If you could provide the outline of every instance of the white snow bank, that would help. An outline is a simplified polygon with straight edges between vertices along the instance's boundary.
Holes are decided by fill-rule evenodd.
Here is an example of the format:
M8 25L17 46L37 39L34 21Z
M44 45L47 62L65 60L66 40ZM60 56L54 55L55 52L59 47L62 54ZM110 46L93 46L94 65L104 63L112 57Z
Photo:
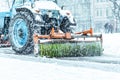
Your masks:
M104 54L102 55L112 56L116 57L120 57L120 33L114 33L112 34L103 34L103 43L104 53L103 51Z

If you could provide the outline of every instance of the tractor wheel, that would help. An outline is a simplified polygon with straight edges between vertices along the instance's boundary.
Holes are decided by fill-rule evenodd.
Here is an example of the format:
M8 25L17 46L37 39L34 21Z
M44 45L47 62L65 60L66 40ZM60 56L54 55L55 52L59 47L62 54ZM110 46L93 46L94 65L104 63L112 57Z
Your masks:
M25 13L26 14L17 13L19 14L16 14L12 20L11 19L9 31L10 33L10 39L12 47L13 50L18 54L28 54L33 53L33 48L34 50L33 46L34 48L33 41L33 32L34 30L33 21L32 16L30 21L30 17L29 14ZM26 15L28 16L25 16Z
M69 32L73 32L71 28L70 27L70 22L68 18L66 17L64 17L61 23L60 28L64 33Z

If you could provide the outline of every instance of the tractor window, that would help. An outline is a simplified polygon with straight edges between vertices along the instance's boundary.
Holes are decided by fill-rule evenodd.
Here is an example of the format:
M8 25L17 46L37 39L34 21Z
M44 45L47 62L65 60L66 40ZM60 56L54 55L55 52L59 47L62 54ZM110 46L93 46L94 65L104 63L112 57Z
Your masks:
M15 6L25 5L23 4L28 3L32 0L15 0Z
M15 0L15 6L18 6L23 4L23 0Z
M24 2L30 2L30 0L24 0Z
M0 12L7 11L9 11L9 7L8 0L0 0Z

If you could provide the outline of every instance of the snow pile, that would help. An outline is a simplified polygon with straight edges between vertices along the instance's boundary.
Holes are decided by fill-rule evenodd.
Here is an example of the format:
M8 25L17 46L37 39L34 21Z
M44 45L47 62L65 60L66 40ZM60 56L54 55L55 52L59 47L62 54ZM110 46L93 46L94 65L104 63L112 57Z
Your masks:
M120 57L120 33L115 33L111 34L103 34L103 46L104 50L103 55L109 56Z

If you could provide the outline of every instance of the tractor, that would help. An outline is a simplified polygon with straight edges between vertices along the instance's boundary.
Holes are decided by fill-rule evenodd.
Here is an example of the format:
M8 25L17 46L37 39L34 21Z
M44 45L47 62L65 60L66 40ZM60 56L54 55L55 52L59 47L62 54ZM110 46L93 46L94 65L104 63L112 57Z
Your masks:
M43 35L49 35L53 27L57 32L58 29L64 33L68 32L73 33L74 29L74 28L76 25L75 19L73 17L70 11L61 9L57 4L52 1L48 1L34 0L2 0L1 2L0 0L1 5L0 6L1 7L0 12L0 23L1 21L0 28L0 43L2 44L6 44L6 42L10 42L10 46L11 45L13 50L18 54L28 54L33 53L34 49L33 51L34 47L33 34L36 33Z

